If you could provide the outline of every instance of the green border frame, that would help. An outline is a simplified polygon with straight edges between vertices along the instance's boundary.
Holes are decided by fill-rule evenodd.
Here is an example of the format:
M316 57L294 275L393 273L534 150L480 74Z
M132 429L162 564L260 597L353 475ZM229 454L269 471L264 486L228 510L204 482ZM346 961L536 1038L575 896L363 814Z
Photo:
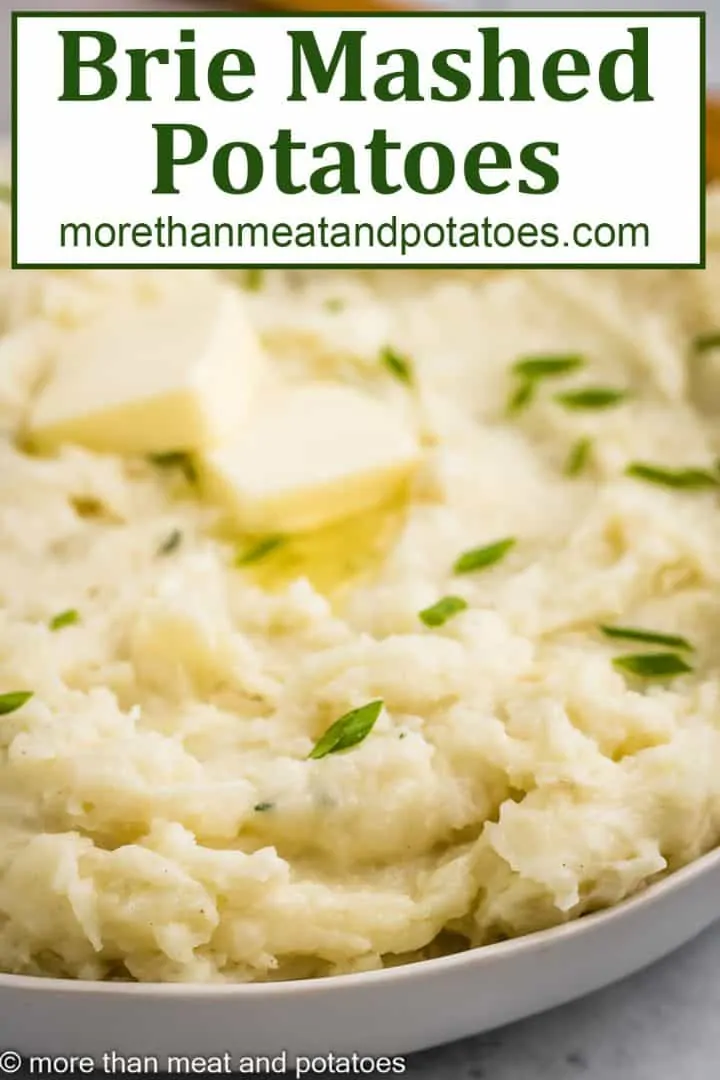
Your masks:
M11 206L11 268L15 270L192 269L224 270L254 268L268 270L276 269L371 270L441 270L596 269L600 270L643 269L704 269L706 265L706 169L706 127L707 81L706 72L707 14L703 10L677 11L497 11L492 9L476 11L303 12L153 11L11 11L11 171L12 183ZM491 19L501 21L516 18L571 18L640 19L644 21L662 19L693 18L699 20L699 112L700 132L699 205L700 261L696 263L460 263L292 263L196 263L19 263L17 257L17 159L18 137L17 110L17 32L19 20L44 18L87 19L161 18L178 20L219 18L234 19L258 18L301 19L306 17L339 19L422 18Z

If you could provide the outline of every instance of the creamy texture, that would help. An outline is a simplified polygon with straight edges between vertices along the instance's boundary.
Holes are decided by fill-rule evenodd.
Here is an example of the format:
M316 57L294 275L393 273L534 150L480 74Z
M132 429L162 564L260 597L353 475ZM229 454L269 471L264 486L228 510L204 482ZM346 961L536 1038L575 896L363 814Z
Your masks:
M692 353L693 338L720 329L720 204L713 196L708 271L328 274L268 274L260 290L242 296L279 378L289 386L335 381L376 397L422 435L423 456L406 499L325 534L316 548L272 552L256 566L235 566L240 537L176 470L71 445L40 457L27 451L21 437L39 386L62 352L63 336L119 302L164 289L165 275L127 272L2 273L0 298L0 693L31 689L34 698L0 721L0 969L88 978L220 981L290 978L364 970L551 926L620 900L715 845L720 837L720 507L717 490L670 490L623 475L629 461L711 468L720 451L720 352ZM693 645L691 673L658 685L637 682L614 668L612 658L643 648L601 636L598 623L618 623L685 635ZM538 386L535 400L512 418L504 411L519 356L561 352L585 356L584 369ZM378 698L385 706L368 738L348 751L309 761L316 739L343 713ZM624 389L629 397L603 412L568 410L553 399L557 392L589 385ZM504 559L486 570L456 576L451 569L460 554L506 536L517 540ZM438 628L425 627L418 613L450 593L469 604ZM396 378L378 359L388 342L413 362L413 385ZM563 472L572 447L585 436L593 441L587 467L573 478ZM79 621L54 632L48 623L65 609L77 609Z

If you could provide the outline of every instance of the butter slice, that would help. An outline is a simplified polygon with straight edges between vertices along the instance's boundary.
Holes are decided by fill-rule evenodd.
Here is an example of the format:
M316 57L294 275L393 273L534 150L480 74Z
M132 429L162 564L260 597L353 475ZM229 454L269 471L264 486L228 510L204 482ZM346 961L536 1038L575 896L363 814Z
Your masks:
M67 441L100 451L138 453L201 449L237 436L264 376L266 362L258 340L246 316L240 293L208 276L193 275L185 281L179 276L170 287L146 304L126 298L67 338L30 413L28 436L38 448L47 450Z
M208 495L226 508L243 530L253 533L291 533L311 530L366 510L386 500L398 489L420 460L419 443L402 416L388 406L352 388L318 384L287 391L251 423L234 444L210 451L199 459L201 481Z

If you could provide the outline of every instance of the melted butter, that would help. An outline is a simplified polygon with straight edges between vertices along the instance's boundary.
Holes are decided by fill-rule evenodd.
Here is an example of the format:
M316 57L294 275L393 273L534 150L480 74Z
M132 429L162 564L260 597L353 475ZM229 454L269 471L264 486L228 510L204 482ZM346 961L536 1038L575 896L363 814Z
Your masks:
M237 569L256 584L270 591L279 591L301 576L307 578L318 591L331 598L336 598L369 578L376 572L399 539L406 520L409 504L409 490L406 486L392 500L361 514L308 533L288 536L279 545L256 561ZM228 534L225 530L225 539L233 539L239 552L251 548L259 539Z

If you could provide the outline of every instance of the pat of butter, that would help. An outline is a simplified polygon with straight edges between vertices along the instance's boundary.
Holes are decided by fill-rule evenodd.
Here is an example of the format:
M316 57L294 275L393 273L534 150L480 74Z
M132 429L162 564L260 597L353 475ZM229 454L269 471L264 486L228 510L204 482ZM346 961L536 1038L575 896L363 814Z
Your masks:
M320 384L286 392L252 422L234 444L216 449L200 457L201 482L210 497L226 507L242 529L252 533L308 531L363 511L383 502L399 488L419 461L420 445L404 419L388 406L354 389Z
M186 282L180 277L149 303L125 299L69 337L55 360L51 375L37 397L29 417L28 434L38 449L49 449L68 441L97 451L140 453L201 449L236 437L266 373L266 361L258 340L246 316L241 295L231 287L205 276L193 275Z

